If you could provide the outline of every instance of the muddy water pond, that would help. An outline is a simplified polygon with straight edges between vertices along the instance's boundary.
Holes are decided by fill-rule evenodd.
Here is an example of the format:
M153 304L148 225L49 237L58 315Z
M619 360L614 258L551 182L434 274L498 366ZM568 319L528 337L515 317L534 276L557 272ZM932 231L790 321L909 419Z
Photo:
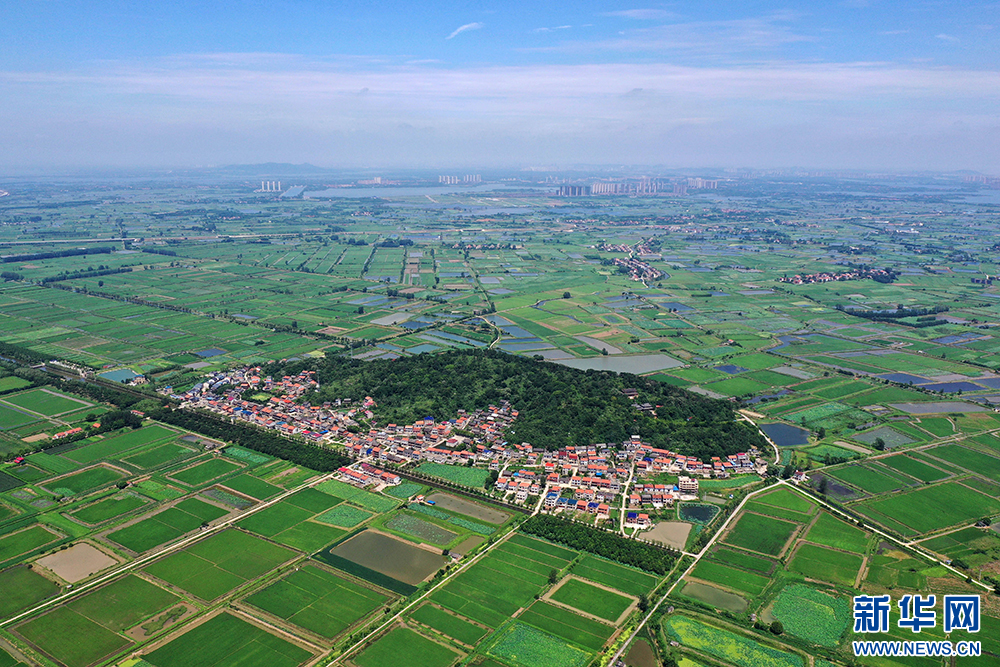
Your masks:
M367 530L333 548L332 553L343 558L411 585L418 585L444 565L448 559L441 555L440 551L429 551L387 535Z

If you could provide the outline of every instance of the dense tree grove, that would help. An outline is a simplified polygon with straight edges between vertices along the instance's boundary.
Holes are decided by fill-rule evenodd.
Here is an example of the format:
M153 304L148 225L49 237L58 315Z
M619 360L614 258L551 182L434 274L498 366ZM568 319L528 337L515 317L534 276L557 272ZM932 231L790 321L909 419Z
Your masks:
M383 420L402 424L427 417L442 419L454 418L460 408L471 411L508 400L520 414L507 436L509 440L548 448L604 442L621 443L635 433L651 444L704 459L745 451L752 445L767 446L756 430L738 419L732 403L701 396L673 386L634 375L600 371L584 371L496 351L470 350L392 360L360 361L340 357L290 364L284 371L293 374L304 368L314 368L321 386L320 399L350 398L356 401L370 395L378 403L376 414ZM636 403L648 403L655 408L655 415L632 406ZM624 396L623 389L636 388L639 397L632 399Z
M588 552L624 564L662 575L667 573L673 564L676 557L672 552L610 532L605 531L583 524L566 521L553 516L540 514L532 517L521 525L520 530L567 546L576 550Z
M8 263L29 261L72 256L103 254L109 254L114 250L110 247L95 247L93 248L72 248L68 249L27 254L15 255L8 255L0 258L0 262Z
M148 415L155 420L228 442L232 442L248 449L285 460L321 472L330 472L351 462L348 458L334 451L322 448L312 443L289 440L275 433L239 423L230 423L205 414L186 410L173 410L165 408L153 412Z

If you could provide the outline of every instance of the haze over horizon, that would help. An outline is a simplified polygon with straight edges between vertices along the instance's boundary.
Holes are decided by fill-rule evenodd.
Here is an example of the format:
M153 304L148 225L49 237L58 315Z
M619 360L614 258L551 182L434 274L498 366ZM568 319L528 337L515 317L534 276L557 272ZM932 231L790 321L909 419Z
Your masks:
M651 164L692 167L759 166L916 170L923 169L1000 171L998 3L983 2L937 4L852 0L832 4L759 2L737 6L581 2L559 7L518 2L490 6L464 2L436 12L412 3L164 3L157 6L53 0L0 8L0 81L5 95L0 107L0 170L11 176L23 168L184 166L271 162L308 163L330 167L511 166L537 164Z

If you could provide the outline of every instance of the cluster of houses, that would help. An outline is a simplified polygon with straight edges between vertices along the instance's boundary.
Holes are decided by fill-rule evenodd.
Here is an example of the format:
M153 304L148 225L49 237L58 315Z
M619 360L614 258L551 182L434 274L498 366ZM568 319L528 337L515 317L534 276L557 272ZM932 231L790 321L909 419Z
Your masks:
M398 486L402 480L398 474L377 468L367 463L361 463L339 468L336 475L340 480L362 488L372 485L381 486Z
M613 262L615 266L625 269L628 274L636 281L640 280L655 281L660 279L665 275L662 271L639 259L629 257L627 258L614 258Z
M786 276L779 278L779 282L799 285L806 284L867 279L880 279L887 282L893 278L893 274L883 269L853 269L842 272L820 272L809 274L797 274L790 277Z

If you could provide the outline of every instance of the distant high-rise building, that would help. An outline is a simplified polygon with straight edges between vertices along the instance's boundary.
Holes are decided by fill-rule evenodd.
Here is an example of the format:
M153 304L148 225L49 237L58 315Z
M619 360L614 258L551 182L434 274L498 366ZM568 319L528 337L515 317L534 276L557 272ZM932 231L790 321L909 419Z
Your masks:
M718 181L705 179L699 177L697 178L687 178L687 187L694 189L717 189L718 185Z
M456 176L440 175L439 178L439 184L452 185L460 183L460 178Z
M582 185L563 185L558 188L557 194L558 196L567 197L572 197L587 196L591 194L591 187Z
M595 182L591 186L591 195L628 194L628 185L624 183Z
M673 194L676 196L682 196L687 194L687 183L684 181L678 181L673 184Z
M481 183L481 176L478 174L471 174L463 176L463 181L466 183Z

